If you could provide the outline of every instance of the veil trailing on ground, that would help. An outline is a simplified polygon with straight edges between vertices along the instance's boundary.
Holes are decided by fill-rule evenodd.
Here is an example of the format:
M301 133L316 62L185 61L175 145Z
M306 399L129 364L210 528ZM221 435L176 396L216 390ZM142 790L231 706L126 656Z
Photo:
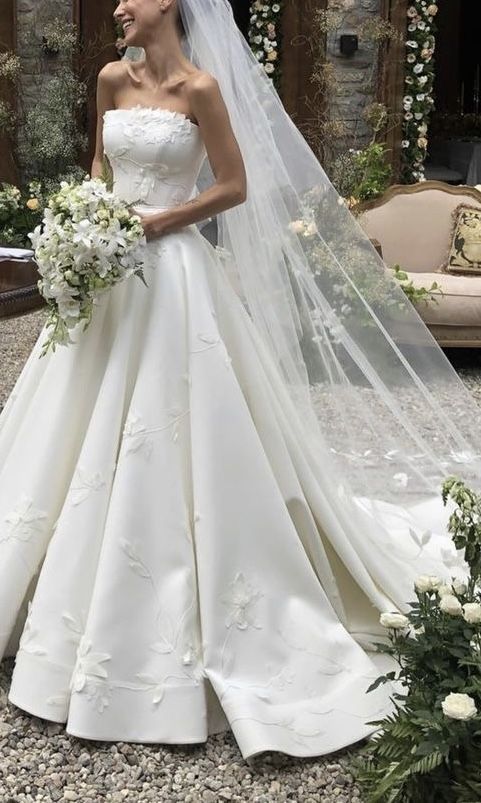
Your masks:
M218 240L228 276L233 280L269 354L276 365L297 414L302 444L309 444L309 458L330 493L338 524L351 536L359 528L358 499L377 500L403 510L440 495L442 479L453 473L481 490L481 430L479 410L461 380L329 180L315 156L285 110L275 88L236 25L228 0L180 0L179 5L186 33L183 49L192 62L217 78L245 163L248 182L248 201L217 216ZM371 531L382 537L387 534L381 518L374 516Z

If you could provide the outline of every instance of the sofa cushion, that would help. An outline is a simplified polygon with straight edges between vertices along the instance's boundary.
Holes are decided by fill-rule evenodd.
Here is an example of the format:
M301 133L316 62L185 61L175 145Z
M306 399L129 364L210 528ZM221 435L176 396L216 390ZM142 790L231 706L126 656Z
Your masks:
M447 262L443 269L451 273L472 274L481 274L481 209L467 204L460 204L453 212L454 226L451 246Z
M436 301L422 302L415 306L426 324L473 327L478 327L481 331L481 276L465 275L458 275L438 271L425 273L415 272L407 273L416 288L424 287L427 289L436 281L444 294L435 295Z

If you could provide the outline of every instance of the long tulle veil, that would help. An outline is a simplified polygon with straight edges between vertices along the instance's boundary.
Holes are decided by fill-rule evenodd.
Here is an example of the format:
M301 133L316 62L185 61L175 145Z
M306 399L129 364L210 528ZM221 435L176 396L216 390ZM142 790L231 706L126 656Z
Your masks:
M376 549L384 550L384 566L402 572L406 557L389 553L390 529L399 527L394 514L421 509L440 497L442 479L453 473L481 489L481 428L478 408L452 366L346 206L284 108L275 88L237 27L228 0L181 0L180 9L186 33L184 48L193 63L217 78L244 159L248 178L248 201L217 216L218 240L227 269L257 329L267 354L279 373L290 405L285 414L295 418L299 444L315 478L321 483L332 518L330 526L342 534L336 544L355 545L369 574ZM406 543L413 539L415 549L423 547L422 536L406 528ZM392 587L387 568L381 585L388 596ZM141 54L127 51L126 58L137 58ZM329 540L328 521L323 524Z

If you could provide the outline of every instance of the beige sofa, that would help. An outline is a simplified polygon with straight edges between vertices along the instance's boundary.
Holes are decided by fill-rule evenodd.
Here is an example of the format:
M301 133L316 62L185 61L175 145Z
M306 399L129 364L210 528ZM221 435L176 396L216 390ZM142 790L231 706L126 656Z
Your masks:
M446 261L451 243L453 222L452 212L461 202L481 207L481 193L473 187L449 185L439 181L427 181L412 185L394 185L379 199L363 206L359 218L359 222L370 238L380 242L383 259L389 268L397 264L408 273L415 286L429 288L434 280L440 285L443 295L436 296L437 303L419 304L416 308L440 345L447 347L481 347L481 276L448 274L440 271L440 267Z

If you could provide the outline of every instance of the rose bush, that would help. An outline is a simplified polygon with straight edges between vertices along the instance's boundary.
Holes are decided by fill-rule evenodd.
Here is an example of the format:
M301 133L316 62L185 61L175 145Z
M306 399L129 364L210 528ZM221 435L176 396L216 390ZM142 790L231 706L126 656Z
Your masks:
M453 477L444 482L442 494L445 505L449 499L456 504L448 525L456 551L464 558L465 576L447 578L420 576L415 582L416 601L409 605L409 614L382 614L380 621L389 631L389 643L377 645L377 649L394 659L395 669L377 679L370 689L387 682L393 683L393 714L375 723L380 729L357 765L358 780L364 785L366 803L474 803L481 800L481 778L479 768L481 757L481 495L467 488L463 482Z

